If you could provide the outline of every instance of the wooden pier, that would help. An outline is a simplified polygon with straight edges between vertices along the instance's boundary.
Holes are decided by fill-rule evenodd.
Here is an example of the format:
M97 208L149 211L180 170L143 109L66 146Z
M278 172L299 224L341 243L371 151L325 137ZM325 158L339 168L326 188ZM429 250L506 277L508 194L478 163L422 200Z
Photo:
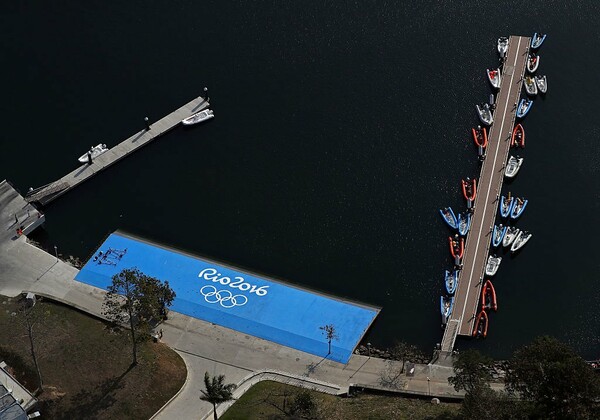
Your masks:
M65 176L51 183L29 191L25 197L27 201L45 205L69 191L86 180L127 156L178 125L183 119L209 106L208 98L198 97L159 120L149 125L149 129L143 129L110 149L93 160L92 164L84 164ZM73 156L75 161L79 156Z
M499 204L499 198L502 188L505 166L507 162L512 132L514 127L518 101L520 97L530 41L529 37L510 36L509 47L502 71L501 86L496 98L496 108L494 112L494 121L489 133L485 159L482 164L471 227L466 242L463 259L463 266L460 272L453 310L445 330L441 345L441 352L447 354L452 352L457 335L471 336L480 300L482 285L491 242L493 229Z

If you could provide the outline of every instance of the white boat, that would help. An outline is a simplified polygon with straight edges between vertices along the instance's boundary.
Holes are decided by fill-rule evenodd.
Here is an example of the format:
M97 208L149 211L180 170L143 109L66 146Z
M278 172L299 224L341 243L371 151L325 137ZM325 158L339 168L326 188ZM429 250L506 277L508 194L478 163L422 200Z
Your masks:
M520 231L518 228L514 227L509 227L504 237L502 245L505 247L509 247L514 241L517 236L519 235Z
M535 53L531 53L528 55L527 62L527 71L530 73L535 73L539 66L540 57Z
M498 40L497 46L498 52L501 58L504 58L508 49L508 38L506 37L500 37Z
M92 146L90 150L81 156L78 160L80 163L88 163L90 159L90 157L92 161L99 156L109 150L106 145L107 144L99 144L95 146Z
M183 125L191 125L199 123L203 121L205 121L214 117L213 111L209 109L205 109L186 118L181 121Z
M489 81L494 88L498 89L500 88L501 80L501 76L500 69L487 69L486 72ZM493 99L489 102L493 104Z
M529 240L532 236L532 234L526 231L521 231L517 236L512 244L511 248L511 252L515 252L524 246Z
M537 87L541 93L545 94L547 91L547 79L545 75L541 76L535 76L535 80Z
M535 77L527 76L524 79L524 81L525 89L528 95L534 96L538 94L538 88Z
M487 265L486 264L485 274L488 276L494 276L496 273L499 267L503 257L499 257L491 256L491 254L488 258Z
M511 155L506 166L505 171L505 177L509 178L513 178L518 172L524 160L524 158L519 157L515 157Z
M477 112L480 119L483 124L490 126L493 122L493 118L491 110L489 104L486 103L482 105L476 105Z

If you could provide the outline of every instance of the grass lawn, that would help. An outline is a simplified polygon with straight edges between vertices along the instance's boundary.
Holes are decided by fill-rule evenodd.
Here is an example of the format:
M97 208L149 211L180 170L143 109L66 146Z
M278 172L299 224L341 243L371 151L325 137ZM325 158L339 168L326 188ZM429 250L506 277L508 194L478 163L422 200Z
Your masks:
M317 407L315 418L331 420L361 419L425 419L446 418L456 415L460 407L460 403L442 403L435 405L428 400L414 399L399 397L365 394L350 398L342 398L309 390ZM295 387L270 381L263 381L254 386L241 398L222 416L220 420L235 420L270 419L285 418L282 411L284 399L283 395L288 394L286 405L288 408L291 401L301 390Z
M38 301L34 309L41 316L34 328L34 337L45 391L37 396L41 404L40 411L45 418L60 419L88 418L93 419L147 419L153 414L180 389L186 378L186 367L179 355L165 345L146 341L139 346L138 365L130 368L132 359L130 337L127 330L116 332L109 329L105 323L71 308L48 301ZM37 378L29 349L29 341L17 300L0 296L0 360L6 361L15 371L17 377L31 392L37 389Z

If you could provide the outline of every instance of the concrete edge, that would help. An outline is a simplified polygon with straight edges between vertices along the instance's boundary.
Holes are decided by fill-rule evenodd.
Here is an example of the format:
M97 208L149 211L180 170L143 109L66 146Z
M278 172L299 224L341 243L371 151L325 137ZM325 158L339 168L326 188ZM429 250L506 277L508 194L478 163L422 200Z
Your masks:
M172 350L176 352L182 359L186 368L186 378L180 389L157 411L151 416L149 420L153 420L160 414L161 414L168 405L179 396L189 382L190 378L190 370L184 358L180 354L180 352L173 348L169 346Z
M248 375L238 383L233 395L235 399L222 404L217 409L217 415L220 417L240 398L253 386L262 381L273 381L313 390L339 396L347 393L348 389L335 384L329 383L304 376L297 375L275 370L265 370L252 373ZM212 419L213 415L212 410L201 419L206 420Z

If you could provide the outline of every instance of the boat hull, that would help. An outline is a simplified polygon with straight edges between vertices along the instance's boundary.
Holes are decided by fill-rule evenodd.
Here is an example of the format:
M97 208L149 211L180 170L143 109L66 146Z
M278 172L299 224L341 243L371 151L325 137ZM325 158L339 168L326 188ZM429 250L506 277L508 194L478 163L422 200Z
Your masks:
M515 201L514 197L511 197L509 201L504 197L506 196L501 196L500 202L499 205L499 209L501 217L505 218L509 217L512 211Z
M520 169L521 166L524 160L524 158L510 156L509 160L506 166L505 173L505 177L508 178L514 178Z
M447 208L439 210L440 214L447 225L452 229L457 229L458 227L458 221L453 211L450 207L447 207Z
M520 217L524 211L528 203L528 199L516 199L514 203L513 207L510 214L511 219L516 219ZM520 202L518 201L521 200Z
M533 100L529 100L521 99L521 100L518 107L516 116L519 118L524 118L530 110L532 106L533 102Z

